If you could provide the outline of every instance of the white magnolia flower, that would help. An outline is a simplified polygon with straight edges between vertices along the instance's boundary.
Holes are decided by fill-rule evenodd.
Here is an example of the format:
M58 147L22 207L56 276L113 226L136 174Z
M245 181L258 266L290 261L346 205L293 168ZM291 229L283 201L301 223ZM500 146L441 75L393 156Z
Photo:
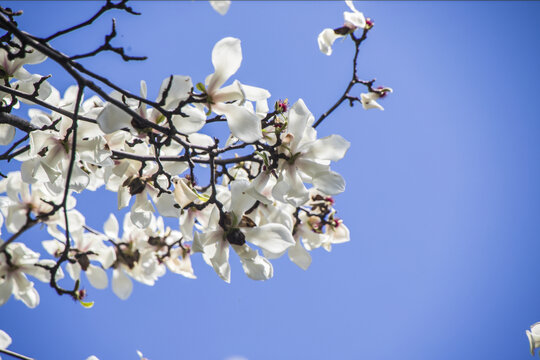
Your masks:
M213 267L217 274L226 282L230 282L229 244L240 258L245 273L254 280L267 280L273 276L273 268L270 262L264 257L259 255L258 251L250 248L247 241L270 253L282 253L288 248L295 244L290 231L282 224L272 223L256 226L245 224L244 213L254 205L255 201L246 191L250 186L248 180L240 179L230 183L231 191L222 195L230 196L228 211L226 215L228 224L224 224L226 229L219 224L219 214L215 206L209 224L209 229L202 233L196 233L193 244L193 252L203 252L203 257L208 264Z
M6 250L9 255L9 263L4 252L0 254L0 306L6 303L13 293L17 300L23 301L25 305L31 308L35 308L39 303L39 295L37 291L34 287L34 283L28 280L26 274L30 275L44 282L49 282L50 278L50 272L42 267L35 265L39 263L43 265L53 266L55 262L51 260L39 260L39 254L29 249L22 243L12 243L7 246ZM61 279L64 276L60 268L57 274L57 279Z
M351 0L345 0L346 3L352 12L344 11L344 26L336 30L328 28L324 29L318 36L318 44L321 52L329 56L332 54L332 46L336 39L347 36L350 33L354 32L358 28L364 28L366 25L366 20L363 14L357 10Z
M218 12L219 14L224 15L226 14L230 6L231 2L230 0L209 0L210 4L214 10Z
M71 247L72 251L76 251L75 258L78 261L74 263L68 262L66 266L66 270L72 279L76 280L80 279L81 270L85 273L91 285L98 289L105 289L108 285L108 278L104 268L106 269L111 266L115 259L114 249L105 245L102 237L92 233L84 232L82 228L78 229L70 232L73 242ZM48 253L54 256L59 256L64 249L65 237L65 233L54 227L48 227L48 232L56 238L52 240L43 241L42 244ZM90 262L95 261L100 262L102 266L98 266Z
M266 90L241 84L237 81L230 85L222 88L222 86L240 67L242 60L241 40L230 37L226 37L215 44L212 53L212 61L215 71L206 78L205 83L205 91L208 96L208 108L219 115L225 115L230 130L233 136L245 142L253 142L262 138L262 129L259 117L241 104L247 99L254 101L263 100L271 96Z
M534 323L536 324L531 325L530 330L526 330L526 334L528 338L530 347L530 352L534 357L535 351L536 349L540 347L540 322Z
M133 224L129 212L124 217L122 238L118 238L119 225L115 216L112 213L104 225L104 232L106 236L116 244L116 260L113 266L112 287L113 291L120 299L124 300L129 297L133 289L133 284L131 278L146 285L153 286L156 280L166 273L165 265L160 264L153 248L148 246L149 238L144 229L141 229ZM156 220L151 218L150 228L154 226L151 222Z
M351 144L339 135L332 135L316 140L316 132L312 125L314 118L300 98L293 106L288 113L288 122L286 130L282 135L282 144L279 149L281 153L285 154L289 159L279 159L279 177L272 191L273 196L277 200L299 206L305 203L309 198L309 194L303 182L312 183L316 188L329 195L333 195L343 192L345 188L345 181L339 174L330 170L330 162L340 160L345 154Z
M380 110L384 110L384 108L378 103L377 102L378 99L385 97L387 93L391 93L394 91L390 88L382 88L375 92L361 93L361 102L364 109L370 109L375 108Z

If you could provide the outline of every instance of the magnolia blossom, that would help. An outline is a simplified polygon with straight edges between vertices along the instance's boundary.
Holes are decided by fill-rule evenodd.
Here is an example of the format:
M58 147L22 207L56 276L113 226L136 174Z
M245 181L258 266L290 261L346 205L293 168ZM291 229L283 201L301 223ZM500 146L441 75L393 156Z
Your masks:
M329 56L332 54L332 46L336 39L347 36L350 33L354 32L358 28L364 28L366 25L366 20L363 14L357 10L351 0L345 0L346 3L352 12L344 11L344 23L343 27L336 29L326 28L318 35L318 43L320 51Z
M28 280L27 275L32 276L43 282L49 282L50 278L50 272L41 266L35 266L38 264L52 266L55 262L51 260L39 260L39 254L29 249L22 243L10 243L7 248L8 255L4 253L0 253L0 305L5 304L12 294L13 294L17 300L21 300L27 307L34 308L39 304L39 295L37 291L34 287L34 283ZM56 274L58 279L64 277L60 268ZM9 263L7 260L5 256L9 256Z
M98 289L105 289L108 285L108 278L104 268L106 269L110 267L114 261L115 257L113 249L105 245L102 237L92 233L84 233L82 227L75 231L71 231L71 233L74 243L71 247L71 251L75 253L74 257L76 262L69 262L66 266L66 270L73 280L79 280L81 271L85 273L88 280L92 286ZM56 238L52 240L43 241L42 244L49 254L58 257L64 249L65 239L65 233L54 226L48 228L49 233ZM90 262L95 261L100 262L100 267Z
M215 71L206 78L205 83L205 91L208 97L208 105L209 109L219 115L225 115L230 130L232 135L245 142L253 142L262 138L262 130L260 121L256 114L241 105L246 99L254 101L267 99L270 95L266 90L254 87L250 87L243 85L236 81L231 85L225 87L221 87L232 75L236 73L240 66L242 61L242 53L240 40L232 37L227 37L217 42L212 51L212 61Z
M384 108L376 101L381 98L385 97L387 93L392 93L393 91L392 89L387 87L388 88L383 88L377 89L379 90L375 92L362 93L361 96L361 103L364 109L370 109L375 108L380 110L384 110Z
M253 206L255 200L245 192L249 187L249 183L244 179L232 181L231 186L229 205L229 211L225 214L227 223L225 229L219 225L219 213L215 207L206 233L196 234L193 245L193 251L202 253L206 262L213 267L217 274L226 282L230 282L229 244L240 258L245 272L249 277L258 280L265 280L273 277L273 269L271 263L265 258L259 255L257 251L249 247L246 242L251 243L271 253L281 253L295 243L289 230L281 224L274 223L257 226L244 217L244 213Z
M298 206L306 202L309 196L303 181L310 182L318 189L327 194L333 195L343 192L345 188L345 180L338 174L330 170L329 162L342 159L351 144L339 135L333 135L320 139L316 139L316 132L312 125L314 118L301 99L290 110L288 114L288 124L282 136L283 140L279 150L289 158L280 160L280 171L278 181L272 192L275 199Z

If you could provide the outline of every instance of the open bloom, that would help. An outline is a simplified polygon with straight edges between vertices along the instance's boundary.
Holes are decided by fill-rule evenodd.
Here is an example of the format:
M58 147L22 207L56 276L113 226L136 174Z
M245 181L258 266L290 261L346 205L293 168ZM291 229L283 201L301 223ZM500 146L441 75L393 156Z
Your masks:
M288 122L286 130L282 135L282 144L279 149L288 159L279 159L279 167L280 171L278 180L272 191L273 197L277 200L299 206L306 202L310 198L304 182L312 183L316 188L331 196L343 192L345 188L345 181L339 174L330 170L330 162L342 159L351 144L339 135L332 135L316 140L316 132L312 125L314 118L304 103L300 98L293 106L288 113Z
M21 300L30 308L35 308L39 303L39 295L37 291L34 287L34 283L28 280L25 274L31 275L41 281L46 282L50 281L50 275L49 271L42 267L35 265L38 264L52 266L55 262L51 260L39 260L39 254L29 249L22 243L12 243L7 246L7 251L10 257L9 263L5 258L6 254L0 254L0 305L4 305L13 293L16 299ZM55 277L59 279L64 276L60 268Z
M229 210L226 214L227 221L223 226L219 224L219 214L216 207L209 222L210 229L201 234L197 233L193 243L193 251L202 252L205 260L225 282L230 282L229 244L240 258L245 272L249 277L255 280L267 280L273 276L273 267L269 261L255 250L248 246L247 241L270 253L277 254L282 253L288 248L296 244L289 230L283 224L271 223L253 227L249 226L249 220L244 218L244 213L253 206L256 200L246 193L250 185L246 179L231 181L230 203Z
M243 141L248 142L253 142L262 138L262 130L260 121L256 114L248 110L242 103L246 100L256 101L263 100L271 96L266 90L250 86L243 85L236 81L232 84L222 88L222 86L240 67L242 60L241 40L231 37L226 37L215 44L212 53L212 61L215 71L206 78L205 83L206 84L205 91L208 97L208 108L219 115L225 115L230 130L233 135Z

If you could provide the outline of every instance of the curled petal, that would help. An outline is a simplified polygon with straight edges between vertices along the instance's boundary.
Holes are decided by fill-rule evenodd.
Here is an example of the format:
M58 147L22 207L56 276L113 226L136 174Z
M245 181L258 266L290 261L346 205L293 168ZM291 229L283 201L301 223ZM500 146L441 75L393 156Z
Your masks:
M332 55L332 46L336 39L344 36L342 35L336 34L333 29L329 28L325 29L319 34L318 39L318 43L320 51L324 54L328 56Z

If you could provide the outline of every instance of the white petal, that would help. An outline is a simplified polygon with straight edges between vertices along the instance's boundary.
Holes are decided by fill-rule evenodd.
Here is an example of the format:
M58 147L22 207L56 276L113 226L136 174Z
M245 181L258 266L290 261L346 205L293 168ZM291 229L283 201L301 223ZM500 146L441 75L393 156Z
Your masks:
M36 289L33 287L27 291L23 293L16 295L16 297L22 300L24 304L30 308L35 308L39 304L40 300L39 294Z
M204 111L196 107L190 106L189 105L182 108L182 112L189 116L185 117L178 115L172 115L172 121L174 125L179 132L183 134L191 134L196 132L202 128L206 122L206 116Z
M130 218L133 224L142 229L146 228L150 223L154 209L150 201L148 200L146 192L136 194L136 200L132 207L131 211Z
M67 273L68 273L73 280L76 280L80 279L80 274L81 268L79 264L77 263L73 264L71 263L67 263L66 268Z
M162 216L167 217L180 218L180 208L175 207L176 203L175 196L172 194L167 193L163 193L155 199L154 198L154 203L158 212Z
M230 6L231 2L230 0L210 0L210 4L213 8L216 11L221 15L225 15L227 12Z
M211 263L213 267L216 272L225 282L230 283L230 273L231 271L228 259L229 259L229 245L227 241L222 240L216 243L215 253L211 256L209 255Z
M231 37L227 37L217 42L212 51L212 61L215 71L211 78L207 87L207 91L211 94L225 83L225 81L237 71L241 64L242 60L241 40Z
M332 236L333 234L331 242L334 244L337 244L346 242L350 241L350 233L348 228L342 223L339 226L334 228L330 233Z
M120 269L116 269L113 271L112 286L113 291L120 299L125 300L129 297L131 293L133 288L133 284L130 278Z
M88 185L90 181L90 178L88 174L79 167L80 166L75 165L73 168L71 177L70 182L70 188L79 193L85 189Z
M297 265L304 270L308 270L306 269L311 265L312 259L309 253L302 245L300 241L296 241L296 245L294 247L290 247L288 251L288 255L291 261Z
M344 19L346 24L349 24L357 28L364 28L366 24L366 21L364 15L360 12L356 11L354 12L344 12Z
M12 280L8 278L2 282L0 282L0 306L5 304L11 296L13 291L13 286L14 284Z
M261 281L269 279L273 276L273 268L270 262L265 258L259 255L257 251L250 248L246 245L242 246L232 246L238 254L242 263L243 268L246 275L252 279Z
M246 99L250 101L259 101L268 99L271 95L269 91L265 89L257 87L241 84L242 89L244 93Z
M241 228L241 230L245 235L247 241L257 246L266 251L273 253L280 253L290 247L296 245L290 230L283 225L272 223L252 228Z
M158 98L156 102L161 102L164 92L167 88L170 82L171 85L167 94L164 107L169 108L176 107L180 101L182 101L188 98L193 86L191 78L189 76L173 75L172 80L169 78L164 79L161 85Z
M339 135L331 135L326 137L316 140L310 147L306 155L310 157L314 157L318 159L337 161L343 158L345 154L350 146L349 142Z
M299 99L292 107L289 112L289 118L287 127L288 133L292 134L294 137L293 143L298 144L302 137L305 131L309 119L312 115L302 99Z
M345 181L341 175L332 171L318 174L313 178L313 185L319 190L329 195L336 195L343 192L345 189Z
M11 344L12 340L10 336L5 332L2 330L0 330L0 349L5 349Z
M250 184L248 180L244 179L233 180L230 185L231 191L231 210L237 217L239 222L244 213L253 206L256 200L248 194L248 189L250 188ZM233 226L237 226L234 223Z
M106 272L101 268L91 264L88 268L86 272L86 275L90 283L94 288L101 289L105 289L108 285L108 278Z
M15 135L15 129L16 128L11 125L7 124L0 124L0 145L9 145L12 141Z
M228 125L232 135L247 143L252 143L262 138L262 129L260 120L255 114L243 107L232 104L218 104L213 108L216 113L220 113L226 116Z
M104 230L105 234L109 237L109 239L113 240L118 238L119 225L117 220L114 214L111 213L108 218L106 222L104 224Z
M336 39L340 37L343 37L343 35L336 34L333 29L329 28L325 29L319 34L318 39L318 43L320 51L324 54L330 56L332 53L332 46Z
M132 118L131 116L116 106L110 103L107 103L99 115L96 120L99 125L101 129L106 135L111 133L125 128L130 129L132 128L131 124Z

